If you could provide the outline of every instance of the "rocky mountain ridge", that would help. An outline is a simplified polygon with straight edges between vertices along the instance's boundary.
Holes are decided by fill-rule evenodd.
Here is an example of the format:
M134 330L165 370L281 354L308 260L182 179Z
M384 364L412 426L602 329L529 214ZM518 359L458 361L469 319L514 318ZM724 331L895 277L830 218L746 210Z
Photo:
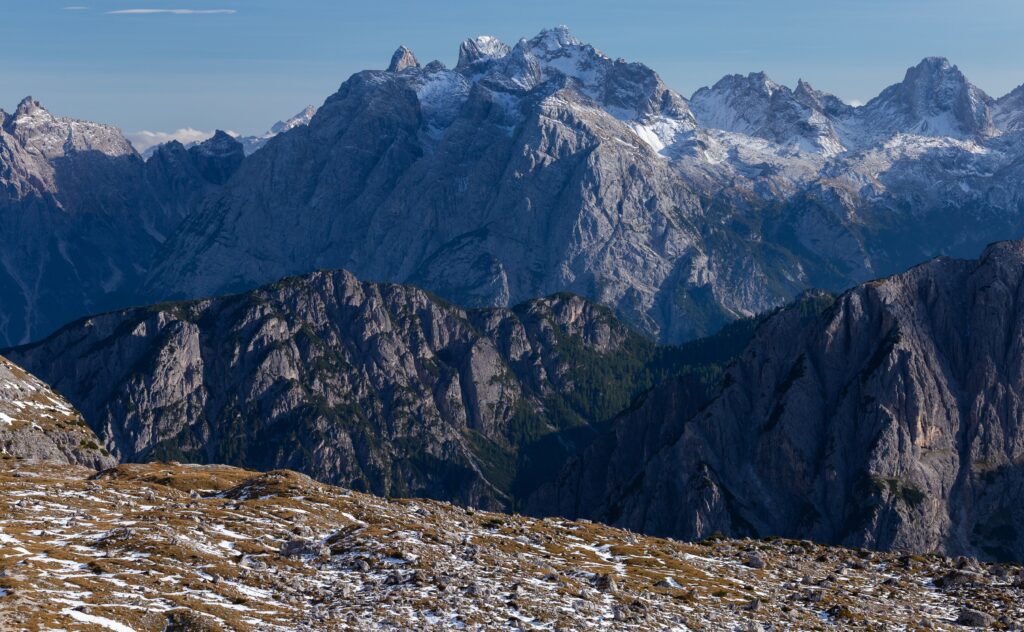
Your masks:
M936 550L1003 560L1024 560L1024 534L1019 530L1024 446L1020 400L1024 342L1019 313L1024 274L1024 241L992 244L978 260L937 259L895 276L857 287L833 301L827 297L783 310L763 321L745 352L728 371L712 401L695 411L672 382L659 387L616 421L609 436L597 441L534 501L534 510L601 520L650 533L697 539L717 531L738 535L802 537L849 546L922 551Z
M319 479L385 495L433 497L491 508L508 508L557 471L560 463L590 440L632 398L667 375L683 369L685 351L657 347L617 321L609 310L568 294L539 299L512 308L463 310L412 287L361 282L347 272L333 271L292 278L243 295L107 313L72 323L40 343L11 350L10 355L70 397L113 454L126 462L159 458L301 470Z
M1019 91L992 100L943 58L927 58L866 106L854 108L802 81L791 91L761 73L729 77L687 99L665 86L652 69L610 57L558 27L510 46L486 36L463 41L454 70L436 61L422 65L408 49L398 56L402 69L357 73L315 114L312 106L261 137L241 138L244 154L273 137L271 152L237 167L232 160L212 183L186 161L165 157L143 166L117 129L52 116L30 99L3 120L0 177L6 260L0 271L0 339L9 344L36 339L76 316L120 306L245 290L288 275L344 266L364 278L416 284L466 306L508 305L567 290L611 307L631 325L662 341L679 342L710 334L729 321L767 311L813 286L837 291L939 254L974 257L989 241L1021 234ZM411 244L397 254L387 243Z

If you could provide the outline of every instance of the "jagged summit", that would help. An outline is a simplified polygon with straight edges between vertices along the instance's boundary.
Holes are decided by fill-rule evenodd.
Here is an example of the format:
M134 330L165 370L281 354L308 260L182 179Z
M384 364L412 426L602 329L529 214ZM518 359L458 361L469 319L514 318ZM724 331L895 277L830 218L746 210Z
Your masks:
M284 121L279 121L272 126L270 130L270 134L279 134L309 123L316 112L318 108L313 105L307 105L303 110L294 116Z
M390 72L400 72L409 68L419 68L420 65L417 59L410 49L402 44L393 55L387 70Z
M968 81L959 68L942 57L929 57L908 69L902 82L890 86L863 108L864 128L876 136L902 132L920 135L960 138L972 138L993 135L996 131L993 121L993 99Z
M44 160L52 160L75 152L95 151L112 157L136 155L135 150L116 127L71 118L55 116L33 97L27 96L18 105L14 114L4 121L3 130L15 138L23 148Z
M464 40L460 46L456 70L463 70L478 61L490 59L500 59L509 54L511 48L503 42L492 36L485 35Z
M198 150L209 153L220 153L226 151L231 151L240 146L239 141L234 137L223 130L218 129L211 138L195 146Z
M520 40L528 43L532 51L544 50L552 52L563 48L581 46L583 43L571 34L570 29L564 25L558 25L557 27L542 29L538 35L529 40Z
M835 98L815 91L807 84L801 81L796 92L771 80L764 71L745 75L728 75L710 88L701 88L691 97L690 106L700 126L766 139L785 147L812 154L834 155L845 149L826 111L827 107L834 107Z
M26 96L18 105L15 112L15 117L28 116L41 111L46 113L46 109L36 100L31 96Z
M243 144L225 131L217 130L213 137L188 149L188 153L192 156L195 167L206 181L219 185L227 181L238 169L244 159L245 155Z

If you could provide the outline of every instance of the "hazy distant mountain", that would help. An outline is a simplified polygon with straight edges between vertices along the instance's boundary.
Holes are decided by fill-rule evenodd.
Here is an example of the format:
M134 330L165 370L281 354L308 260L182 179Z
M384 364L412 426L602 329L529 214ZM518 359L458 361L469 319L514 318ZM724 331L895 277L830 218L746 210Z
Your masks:
M211 141L191 152L171 147L161 159L144 163L117 128L55 116L29 97L20 104L13 115L0 114L0 332L0 341L8 344L39 337L74 317L131 302L157 248L210 188L209 171L216 159L203 159L205 167L196 165L204 151L220 140Z
M296 115L286 120L279 121L272 126L269 131L259 136L238 136L237 139L242 145L247 156L263 147L269 140L280 134L300 126L308 125L308 124L318 109L314 105L309 105Z
M464 41L454 71L435 61L424 65L405 47L397 51L390 70L356 73L314 115L312 107L267 132L275 140L242 162L232 156L212 181L166 157L145 169L116 129L76 122L40 128L26 122L26 111L3 117L5 137L0 176L8 193L0 208L11 246L27 242L25 256L9 254L0 281L10 299L0 315L0 336L10 342L35 337L73 316L131 302L195 297L242 289L314 269L344 267L365 278L413 283L468 306L508 305L566 289L611 307L628 322L663 341L684 341L783 303L810 286L839 290L939 254L974 256L989 241L1022 234L1021 91L992 100L944 59L927 58L864 107L853 107L800 81L793 91L760 74L730 76L686 99L671 90L645 65L613 60L558 27L509 46L490 36ZM44 206L93 209L38 220L18 209L31 189ZM47 129L48 154L31 153L23 138L32 129ZM46 296L66 282L68 299ZM64 148L89 168L70 167ZM242 139L243 152L267 138ZM40 275L55 274L57 281L37 284Z
M225 132L234 137L242 145L245 155L249 155L262 147L272 138L279 134L299 126L308 124L317 109L315 106L310 105L294 116L286 120L278 121L264 134L256 136L246 136ZM188 149L207 140L213 135L189 128L181 131L190 138L199 135L198 139L181 143ZM159 147L172 141L158 143L144 146L137 145L143 158L147 159L155 153ZM142 132L148 135L145 140L149 140L149 136L155 137L159 134L148 132ZM131 135L133 139L139 135Z
M454 71L436 61L422 66L409 49L398 50L389 70L357 73L326 103L312 120L247 161L236 177L192 216L170 242L148 282L149 298L198 296L248 287L285 275L323 267L347 267L363 277L415 283L465 305L504 305L566 289L611 306L630 322L662 340L681 341L713 330L732 319L765 311L811 286L839 289L941 253L974 255L989 241L1022 233L1021 144L1016 133L999 129L1015 105L989 98L944 59L926 59L866 106L855 108L802 82L792 91L761 74L729 77L686 100L666 87L649 67L609 58L558 27L510 47L489 36L465 41Z

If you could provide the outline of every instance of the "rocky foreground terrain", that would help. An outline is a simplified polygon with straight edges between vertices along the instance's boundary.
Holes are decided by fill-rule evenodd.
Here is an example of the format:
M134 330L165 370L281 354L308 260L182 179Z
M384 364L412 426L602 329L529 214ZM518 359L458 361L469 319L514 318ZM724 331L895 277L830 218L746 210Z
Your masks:
M321 484L288 470L260 474L230 467L169 464L123 465L103 471L5 458L0 461L0 626L6 630L406 630L410 629L631 630L959 630L973 628L1020 630L1024 614L1024 576L1019 566L979 564L971 560L829 548L802 541L711 540L693 544L648 537L584 521L542 520L462 509L445 503L419 500L387 500Z

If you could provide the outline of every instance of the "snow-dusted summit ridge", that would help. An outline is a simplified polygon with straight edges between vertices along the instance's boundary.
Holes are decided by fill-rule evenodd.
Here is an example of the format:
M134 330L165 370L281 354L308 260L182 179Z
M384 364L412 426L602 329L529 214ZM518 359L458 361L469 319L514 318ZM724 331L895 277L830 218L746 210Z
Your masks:
M31 154L45 160L53 160L74 152L94 151L113 157L135 155L135 150L116 127L65 117L58 117L52 114L32 97L27 97L19 104L13 116L0 117L4 131L12 136Z

